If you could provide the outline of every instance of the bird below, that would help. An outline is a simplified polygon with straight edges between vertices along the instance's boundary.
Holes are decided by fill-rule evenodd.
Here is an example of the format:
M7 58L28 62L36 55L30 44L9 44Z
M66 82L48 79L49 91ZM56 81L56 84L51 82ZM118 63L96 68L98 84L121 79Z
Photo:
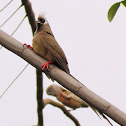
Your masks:
M83 107L89 107L87 103L79 98L79 97L70 92L71 91L66 90L63 88L57 85L53 84L54 85L49 86L46 91L48 95L51 95L56 97L58 101L59 101L65 105L73 109L75 109Z
M49 61L49 62L46 63L42 65L42 69L43 71L46 67L47 69L49 68L49 64L53 63L54 64L59 67L64 71L69 74L70 72L68 67L68 63L65 55L62 49L57 42L55 38L49 25L47 20L41 15L39 15L38 20L37 22L36 20L36 30L34 34L33 41L32 43L33 49L35 52L36 53L42 57Z
M51 95L56 97L58 101L59 101L65 105L75 110L75 109L79 108L90 107L99 117L100 118L99 114L103 116L103 118L107 120L110 124L112 126L111 122L109 121L105 115L93 107L91 106L83 100L71 92L63 88L62 87L55 84L53 84L49 86L46 91L48 95Z

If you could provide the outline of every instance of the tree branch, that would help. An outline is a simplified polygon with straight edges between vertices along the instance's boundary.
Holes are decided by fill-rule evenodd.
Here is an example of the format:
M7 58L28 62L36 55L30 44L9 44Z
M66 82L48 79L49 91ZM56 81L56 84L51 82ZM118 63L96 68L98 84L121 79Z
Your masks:
M32 33L34 34L36 28L35 21L35 16L33 11L32 8L31 4L29 0L20 0L22 1L22 5L24 5L26 13L28 17L28 19L32 29Z
M80 125L77 119L66 109L63 105L48 98L46 99L44 99L44 106L47 106L45 105L50 104L61 109L65 115L69 117L75 124L76 126L80 126Z
M36 81L37 87L37 103L38 107L37 105L38 120L38 126L43 126L43 111L42 111L44 107L43 98L43 88L42 79L43 77L41 73L42 73L41 70L36 69L36 77L37 83Z
M57 67L53 65L51 65L50 64L48 72L46 69L44 72L58 82L63 86L72 92L77 95L82 99L88 103L90 105L94 107L108 116L119 124L121 125L125 125L126 123L126 114L117 108L116 107L105 100L103 99L99 96L94 93L81 83L69 75L68 74ZM34 51L27 48L24 48L22 44L18 41L11 37L1 30L0 31L0 44L4 47L11 51L12 52L16 54L25 60L33 66L39 69L41 69L41 65L47 61L38 55L33 52Z
M41 70L36 69L36 77L37 83L36 81L37 85L37 105L38 119L38 124L39 126L43 126L43 110L44 106L43 102L40 101L43 100L43 75L41 71ZM33 11L32 8L31 4L29 0L20 0L22 1L22 5L24 5L26 13L28 17L29 23L31 27L32 31L32 34L34 34L36 26L35 21L35 16Z

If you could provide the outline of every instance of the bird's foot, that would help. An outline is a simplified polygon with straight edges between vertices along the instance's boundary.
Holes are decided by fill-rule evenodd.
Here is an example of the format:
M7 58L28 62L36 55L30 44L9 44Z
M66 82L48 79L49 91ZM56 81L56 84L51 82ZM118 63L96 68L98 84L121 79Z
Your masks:
M27 46L29 48L33 50L33 47L29 45L25 44L23 44L23 46Z
M52 61L48 62L47 62L42 65L42 70L46 69L45 68L45 66L48 70L49 68L49 64L52 64Z

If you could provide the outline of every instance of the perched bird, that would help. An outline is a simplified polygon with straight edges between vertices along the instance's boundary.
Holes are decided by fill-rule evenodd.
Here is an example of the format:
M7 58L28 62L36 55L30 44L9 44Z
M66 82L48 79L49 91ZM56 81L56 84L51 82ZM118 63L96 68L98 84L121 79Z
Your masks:
M63 88L62 87L55 84L54 84L50 86L49 86L46 91L48 95L51 95L56 97L57 99L58 100L64 104L65 105L73 109L79 108L82 107L88 107L88 104L77 96L72 93L69 91Z
M58 101L59 101L65 105L73 109L75 109L85 107L90 107L99 117L100 118L99 114L103 116L103 118L104 118L112 125L111 123L104 114L100 112L93 107L91 106L80 98L71 92L63 88L62 87L55 84L52 84L52 85L48 87L46 91L48 95L51 95L56 97Z
M49 66L48 65L52 63L53 63L59 67L67 73L69 74L70 72L68 67L68 63L65 55L62 49L57 42L52 32L48 22L42 15L39 15L38 20L37 22L36 20L36 30L34 34L32 46L33 46L33 50L38 54L44 58L50 62L48 62L42 65L42 69L43 71L46 66L47 70Z

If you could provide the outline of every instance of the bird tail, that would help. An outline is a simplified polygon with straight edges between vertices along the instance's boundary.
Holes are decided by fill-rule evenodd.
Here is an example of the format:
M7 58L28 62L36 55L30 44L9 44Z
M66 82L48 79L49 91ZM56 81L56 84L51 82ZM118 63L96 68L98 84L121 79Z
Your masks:
M76 80L81 83L79 80L78 80L73 76L69 73L70 76Z
M99 115L97 110L93 107L89 105L89 106L97 115L100 119L101 119L100 115Z
M101 119L100 115L101 115L104 119L106 119L111 126L113 126L112 123L109 121L109 119L104 115L105 114L97 110L98 110L88 104L89 106L97 115ZM80 81L77 80L75 77L74 77L69 73L70 76L73 77L74 79L81 83ZM100 113L98 114L98 113ZM99 114L101 114L99 115Z
M99 111L93 107L89 105L91 109L93 110L98 116L101 119L100 115L105 119L107 120L108 123L112 126L113 126L112 123L109 121L109 119L104 115L105 114ZM98 113L100 113L98 114ZM100 114L100 115L99 114Z
M46 75L48 79L51 79L54 83L54 79L53 79L49 76L46 74L44 75Z

